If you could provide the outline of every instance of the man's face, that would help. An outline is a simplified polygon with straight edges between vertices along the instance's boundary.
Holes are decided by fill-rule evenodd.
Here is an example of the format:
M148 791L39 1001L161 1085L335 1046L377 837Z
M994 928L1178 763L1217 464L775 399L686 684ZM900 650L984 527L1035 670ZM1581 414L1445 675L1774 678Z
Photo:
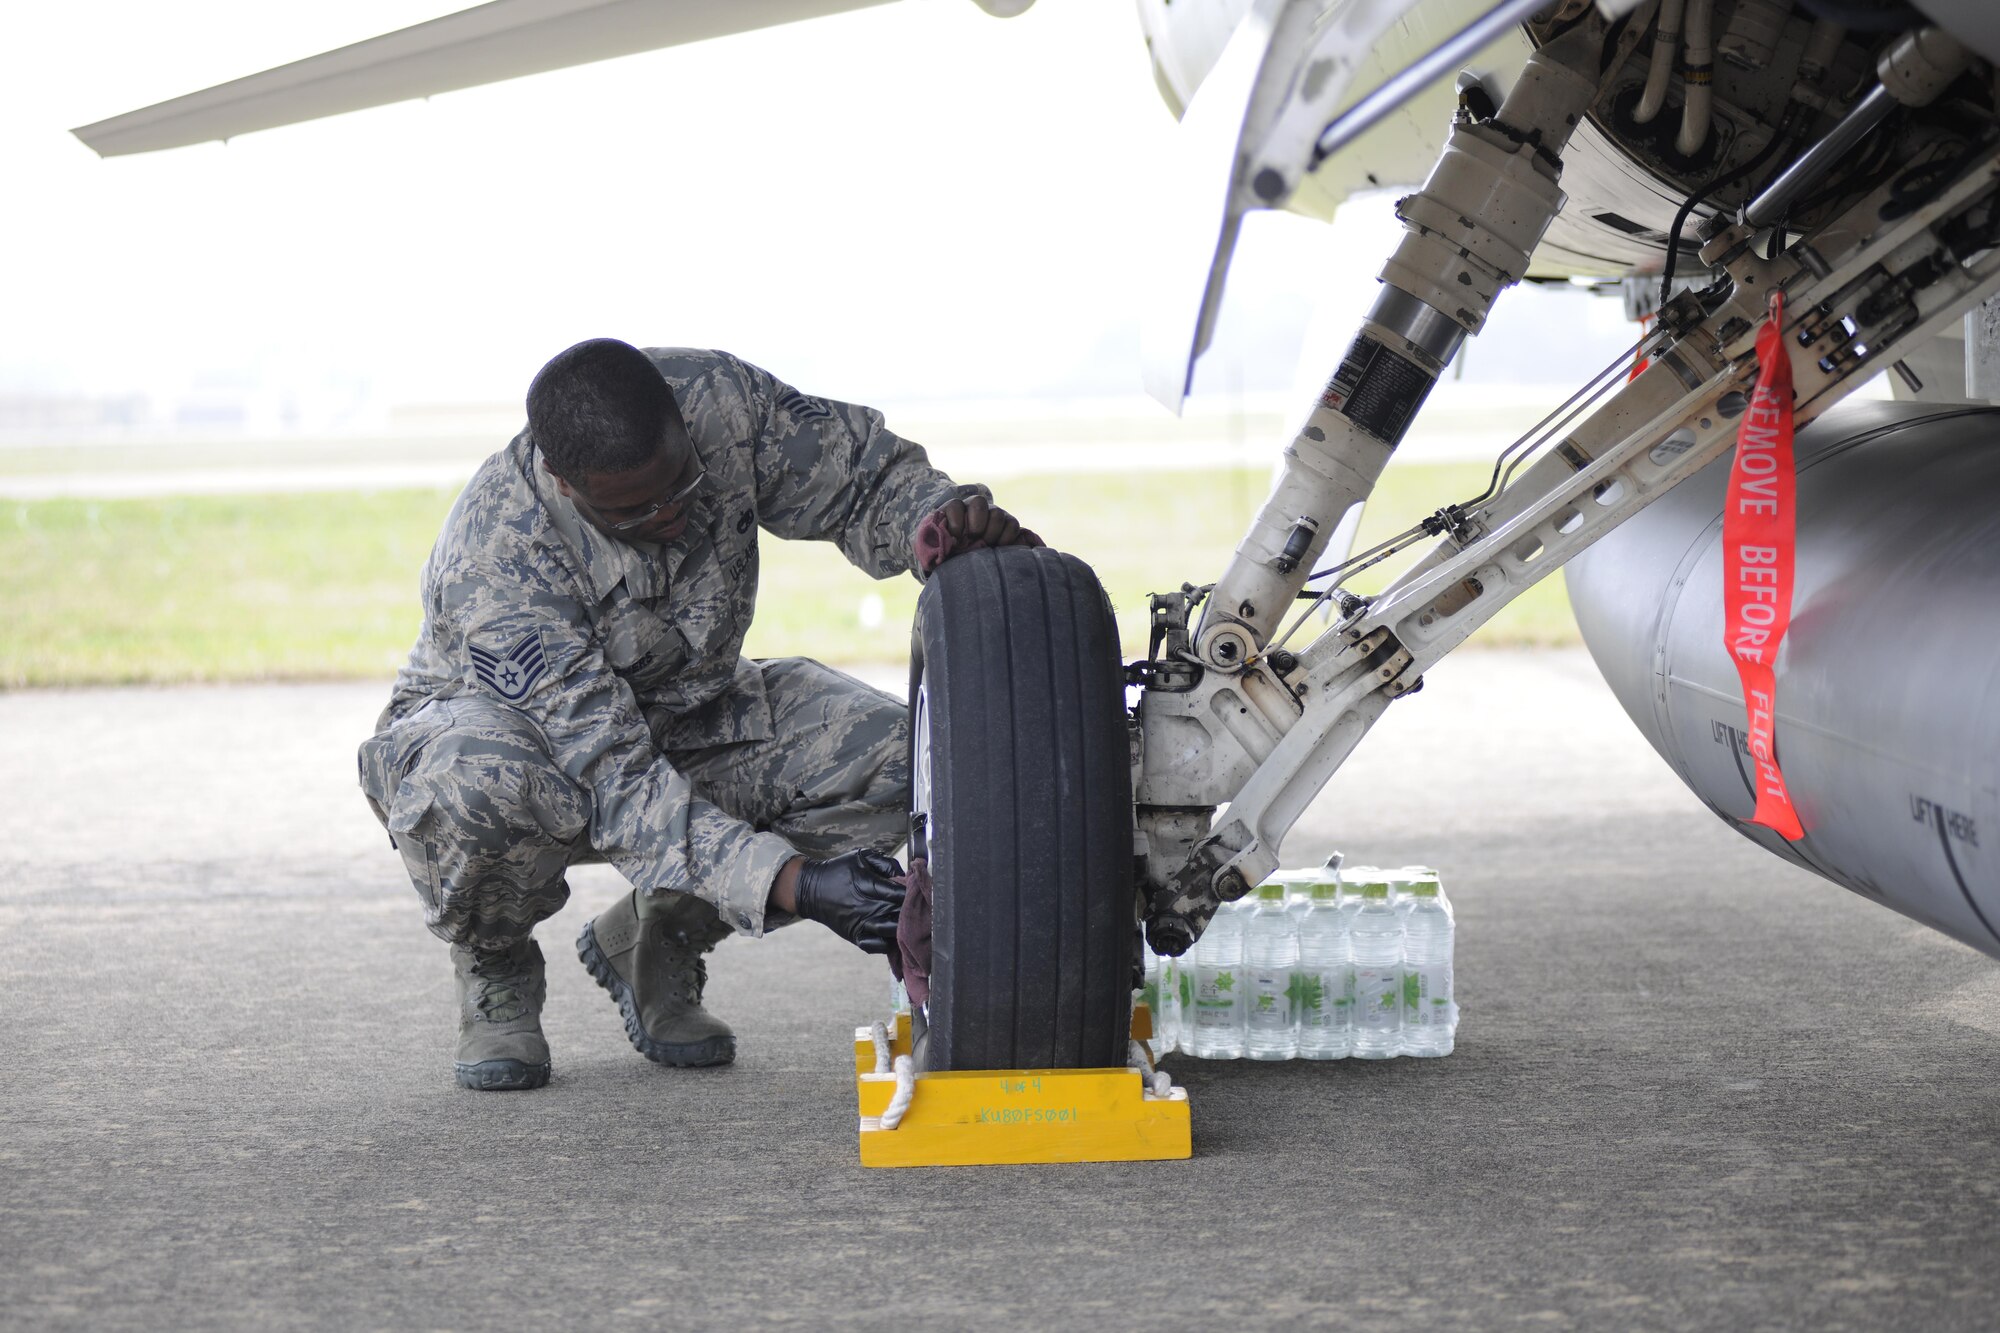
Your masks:
M580 514L599 532L624 542L667 542L683 534L703 473L702 464L683 430L669 425L651 459L637 467L624 472L588 472L574 482L550 471L559 491L574 502Z

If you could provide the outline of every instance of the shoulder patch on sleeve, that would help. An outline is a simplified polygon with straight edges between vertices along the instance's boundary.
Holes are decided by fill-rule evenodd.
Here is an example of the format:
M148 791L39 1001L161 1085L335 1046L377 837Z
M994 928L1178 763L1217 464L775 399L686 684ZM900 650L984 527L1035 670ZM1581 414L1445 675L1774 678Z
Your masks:
M470 664L477 679L502 699L515 704L524 699L547 677L549 664L538 630L531 630L508 646L491 645L484 647L468 641L467 648Z
M823 402L809 398L795 390L788 390L778 400L778 406L797 421L830 419L832 413Z

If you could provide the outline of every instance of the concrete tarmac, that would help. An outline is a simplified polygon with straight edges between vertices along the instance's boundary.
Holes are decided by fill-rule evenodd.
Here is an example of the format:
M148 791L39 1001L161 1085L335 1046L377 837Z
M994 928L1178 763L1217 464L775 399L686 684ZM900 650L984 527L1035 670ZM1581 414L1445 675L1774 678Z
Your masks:
M448 959L355 788L352 752L384 696L380 684L0 694L0 984L10 1085L0 1100L0 1328L858 1327L1985 1328L2000 1305L2000 964L1771 858L1709 815L1638 739L1581 652L1464 654L1391 712L1300 825L1288 862L1344 848L1356 862L1439 864L1457 909L1462 1031L1449 1059L1269 1065L1168 1060L1194 1101L1195 1158L1178 1163L871 1172L857 1166L848 1034L886 1006L885 970L810 924L718 949L709 999L740 1033L739 1063L720 1071L660 1070L628 1048L613 1007L572 958L577 930L622 890L607 868L578 871L571 905L544 926L555 1081L538 1093L478 1095L452 1085L453 1001Z

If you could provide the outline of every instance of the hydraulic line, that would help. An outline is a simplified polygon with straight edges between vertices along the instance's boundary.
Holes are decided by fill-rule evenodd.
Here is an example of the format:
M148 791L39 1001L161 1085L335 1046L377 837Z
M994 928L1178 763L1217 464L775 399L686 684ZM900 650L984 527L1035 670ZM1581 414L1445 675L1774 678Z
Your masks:
M1789 140L1803 114L1802 110L1794 103L1768 143L1757 154L1741 165L1715 176L1687 197L1677 211L1671 227L1661 278L1661 305L1671 298L1671 287L1677 268L1681 236L1691 212L1717 190L1749 176L1768 162Z
M1714 0L1688 0L1686 34L1686 60L1683 70L1685 94L1681 129L1674 145L1683 157L1691 158L1700 151L1709 136L1712 118L1714 49L1712 35Z
M1418 524L1338 566L1314 573L1313 578L1335 577L1357 573L1378 564L1431 535L1424 524ZM1286 644L1310 616L1340 591L1339 584L1333 584L1312 598L1310 603L1293 621L1291 625L1275 636L1270 647L1272 651Z
M1685 0L1662 0L1656 23L1653 47L1646 80L1640 100L1632 113L1633 122L1641 125L1650 124L1663 109L1680 44L1680 30Z
M1584 385L1522 436L1504 449L1496 459L1493 475L1484 491L1459 505L1461 509L1470 509L1486 503L1504 491L1516 469L1539 451L1583 412L1594 406L1640 358L1648 355L1666 340L1664 332L1656 328L1588 380Z

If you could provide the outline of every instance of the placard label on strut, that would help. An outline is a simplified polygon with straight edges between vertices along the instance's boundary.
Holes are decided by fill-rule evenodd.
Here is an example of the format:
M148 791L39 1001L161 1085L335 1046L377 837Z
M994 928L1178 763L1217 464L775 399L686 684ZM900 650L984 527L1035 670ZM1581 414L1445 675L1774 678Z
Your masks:
M1324 407L1344 414L1355 426L1392 447L1399 442L1435 381L1431 373L1418 363L1365 334L1358 336L1319 398Z

